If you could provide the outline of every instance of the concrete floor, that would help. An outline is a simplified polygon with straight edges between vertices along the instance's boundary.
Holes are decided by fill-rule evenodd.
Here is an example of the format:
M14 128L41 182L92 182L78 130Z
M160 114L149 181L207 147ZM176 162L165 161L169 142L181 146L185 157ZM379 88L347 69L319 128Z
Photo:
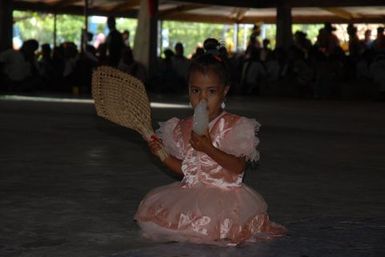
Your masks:
M93 105L89 103L46 102L25 100L21 101L0 97L0 256L45 257L86 257L90 256L117 257L140 256L189 257L286 256L290 257L359 256L385 256L385 104L369 102L340 102L279 99L245 99L229 98L228 110L239 114L257 118L263 126L260 135L261 161L257 168L248 170L244 181L262 194L269 205L271 219L287 226L289 233L285 238L268 242L261 242L236 248L224 248L176 243L158 244L140 238L138 228L132 219L141 198L152 188L169 183L175 180L148 152L145 144L139 135L132 131L115 125L95 116ZM181 108L153 108L154 121L164 120L174 116L183 117L189 114L190 110ZM152 97L156 102L169 102L170 98Z

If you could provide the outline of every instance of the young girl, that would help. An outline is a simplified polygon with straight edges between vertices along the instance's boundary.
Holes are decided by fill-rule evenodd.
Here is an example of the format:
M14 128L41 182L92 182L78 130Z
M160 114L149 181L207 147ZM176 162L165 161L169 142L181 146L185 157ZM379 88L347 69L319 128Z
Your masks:
M256 148L259 141L255 135L260 125L254 120L232 114L223 110L223 101L229 90L229 73L223 57L212 46L214 41L215 47L220 44L215 40L211 39L209 46L204 46L211 49L193 61L190 67L188 80L189 86L189 98L193 108L204 98L208 104L209 125L206 133L201 136L192 131L192 116L184 119L173 118L161 124L159 131L160 140L156 139L149 143L150 150L154 155L163 146L170 155L162 161L170 170L182 176L182 181L157 188L149 192L141 202L135 217L145 236L154 240L169 241L186 241L196 243L234 246L244 242L276 237L284 235L286 230L283 226L270 222L267 212L267 205L260 194L242 183L246 161L256 161L260 158Z

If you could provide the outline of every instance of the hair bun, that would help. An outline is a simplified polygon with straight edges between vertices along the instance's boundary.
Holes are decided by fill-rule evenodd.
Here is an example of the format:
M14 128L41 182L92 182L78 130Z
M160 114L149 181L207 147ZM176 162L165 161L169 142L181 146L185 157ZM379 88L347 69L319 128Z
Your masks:
M218 74L222 84L228 86L230 85L231 78L230 77L229 67L227 61L227 50L217 39L213 38L207 38L203 44L204 54L194 58L190 66L188 75L193 72L206 73L207 71L211 71Z

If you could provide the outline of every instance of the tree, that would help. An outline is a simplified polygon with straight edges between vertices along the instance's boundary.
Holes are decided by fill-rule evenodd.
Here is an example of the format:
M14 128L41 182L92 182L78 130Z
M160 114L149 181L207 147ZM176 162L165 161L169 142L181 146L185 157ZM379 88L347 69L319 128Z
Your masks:
M59 44L68 41L73 42L80 47L81 31L84 26L84 17L80 16L70 15L57 15L57 43Z
M19 37L23 41L30 39L36 39L40 44L47 43L53 44L53 15L46 13L14 11L13 14L16 29L13 29L16 33L15 37Z
M201 45L206 38L211 37L216 38L222 42L226 42L227 35L224 35L224 25L220 24L193 23L190 22L163 21L163 30L166 30L168 35L168 40L167 38L168 45L162 46L165 48L169 48L173 49L176 43L179 42L183 43L185 50L185 55L188 56L194 53L196 48L199 44Z
M48 43L53 45L54 21L54 15L49 13L44 13L25 11L14 11L13 16L14 16L15 24L16 29L13 31L17 31L18 35L14 35L20 37L20 39L24 41L28 39L36 39L40 44ZM84 25L84 19L82 16L68 15L57 15L57 43L59 44L63 42L68 41L74 42L78 45L80 45L80 41L81 29Z

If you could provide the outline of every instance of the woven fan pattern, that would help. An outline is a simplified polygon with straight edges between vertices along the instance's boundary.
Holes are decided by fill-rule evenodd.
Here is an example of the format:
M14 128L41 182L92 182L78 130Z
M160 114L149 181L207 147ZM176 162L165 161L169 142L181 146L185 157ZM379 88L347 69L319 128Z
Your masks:
M133 129L140 133L148 142L154 133L151 124L151 111L148 97L146 93L145 88L142 82L130 75L111 67L105 66L101 66L94 71L92 78L92 95L94 99L96 110L98 115L108 120L128 128ZM167 155L164 149L162 155Z

